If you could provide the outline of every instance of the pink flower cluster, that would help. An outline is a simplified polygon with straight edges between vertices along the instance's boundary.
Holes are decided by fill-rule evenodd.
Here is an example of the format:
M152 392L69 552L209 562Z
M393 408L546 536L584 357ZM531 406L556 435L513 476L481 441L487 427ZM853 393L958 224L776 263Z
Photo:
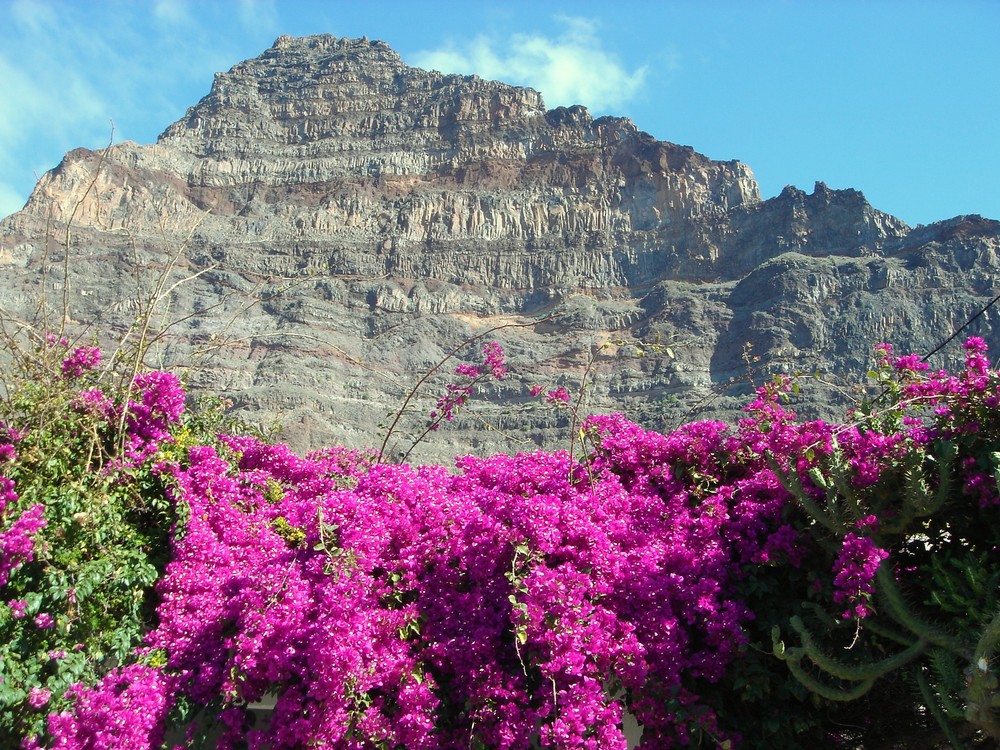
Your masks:
M449 383L445 385L446 392L437 401L435 410L431 411L429 415L432 422L431 429L437 430L441 421L453 421L456 414L472 394L474 389L471 383ZM459 374L467 374L461 371L461 366L455 371Z
M101 418L108 419L114 416L115 408L113 401L102 392L98 387L79 391L73 401L73 407L80 412L92 414Z
M740 441L717 422L693 425L670 436L647 432L617 415L590 421L601 445L588 474L561 452L460 459L456 475L439 467L373 466L361 455L330 451L302 460L286 449L243 438L229 440L230 458L206 447L192 449L188 468L175 470L177 501L187 507L189 521L175 536L172 561L158 587L162 602L149 646L166 652L167 664L158 682L147 672L131 674L138 697L114 698L127 678L124 669L89 691L79 688L75 713L49 717L53 747L90 747L81 740L125 720L112 710L139 712L141 737L157 737L166 706L180 696L199 704L222 698L228 735L220 747L295 748L309 743L358 749L374 744L412 748L466 747L474 740L492 748L525 748L534 742L566 748L625 748L621 716L630 710L644 726L644 745L664 748L683 741L691 727L664 706L678 697L699 710L697 724L720 733L710 710L700 705L696 686L717 681L745 643L741 626L751 615L736 597L741 566L764 552L795 546L786 534L769 544L785 496L773 479L762 476L763 463L734 468L730 452ZM246 707L269 693L278 699L268 730L251 727ZM709 472L726 474L724 485L705 481Z
M161 443L172 441L171 431L179 422L184 410L186 395L177 377L172 372L152 371L139 374L133 380L127 405L118 404L99 388L91 387L78 391L72 403L73 408L82 413L89 413L110 423L117 422L125 410L126 443L124 460L139 465L158 451ZM100 362L103 355L98 348L78 347L63 362L63 376L69 379L77 379Z
M40 504L33 504L21 513L8 526L9 511L19 499L15 486L15 482L0 475L0 588L6 585L12 572L25 563L33 560L34 550L34 536L47 525L44 516L44 506Z
M545 396L546 402L551 404L566 403L570 402L570 395L565 387L560 386L549 391L545 392ZM530 388L530 395L533 397L539 396L545 390L544 386L536 384Z
M140 463L157 452L160 443L172 441L170 428L178 423L184 410L186 395L177 377L170 372L155 371L137 375L133 384L133 396L127 406L126 428L128 435L127 456L133 462Z
M643 748L683 747L698 734L720 743L739 740L706 697L746 650L753 616L743 583L763 569L792 570L822 559L814 597L849 618L870 617L875 571L891 557L884 530L898 517L898 493L878 491L885 478L899 475L906 451L944 439L961 442L992 420L999 385L980 341L969 339L964 371L955 376L923 370L920 360L896 358L884 347L882 366L899 378L901 403L845 428L819 421L801 422L781 404L790 382L782 378L762 388L736 429L717 422L691 423L667 435L649 432L618 415L592 417L582 425L595 448L582 464L564 452L459 458L454 472L444 468L377 465L367 455L335 449L300 458L286 448L243 437L225 439L226 449L193 447L185 465L169 467L184 522L174 530L171 560L157 588L161 603L147 646L165 655L166 667L123 666L93 688L75 687L75 709L48 716L48 736L27 747L90 748L121 731L136 748L159 747L170 709L182 699L196 705L221 704L225 734L219 748L373 747L440 748L626 748L622 716L630 712L643 727ZM137 378L127 424L137 455L146 456L182 415L183 392L172 375L152 373ZM812 535L818 527L781 483L793 474L821 515L838 503L830 492L848 493L858 501L834 562ZM1000 505L986 467L964 453L954 466L961 485L982 509ZM457 374L474 379L506 373L501 349L486 347L484 367L461 365ZM270 694L278 703L267 727L253 726L248 706ZM446 419L472 390L444 396L437 417ZM840 484L826 481L834 463Z
M36 710L42 708L47 705L52 695L51 690L44 688L32 688L29 693L28 700L29 705Z
M872 581L879 566L889 555L887 551L876 546L873 539L850 532L844 538L833 568L835 575L834 582L835 592L833 598L835 603L847 605L841 616L845 619L861 619L867 617L871 612L870 600L874 590Z
M549 403L568 403L570 399L570 395L565 387L560 386L555 389L550 391L546 395L546 401Z
M12 463L17 460L18 454L16 445L23 437L23 433L0 422L0 465L7 463ZM4 509L0 506L0 513Z
M488 374L500 381L508 374L503 350L497 342L489 342L483 347L484 365L461 364L456 367L455 373L471 380L468 382L450 383L445 386L446 392L437 401L435 410L431 411L429 416L431 421L428 429L435 430L439 428L441 421L453 421L456 414L472 395L476 384Z
M22 745L23 750L40 750L44 747L56 750L118 750L124 748L160 748L163 742L166 714L172 706L169 681L162 671L138 664L113 670L96 688L87 688L79 684L72 686L65 695L75 702L74 710L49 714L47 720L48 730L53 740L50 744L42 744L38 738L29 738ZM34 708L42 708L52 695L47 689L32 690L29 701Z
M10 608L12 612L12 616L16 619L24 619L26 616L27 601L23 599L9 600L7 604Z
M504 353L498 342L489 342L484 347L484 365L485 369L489 370L493 377L498 380L502 380L507 374L507 368Z
M77 379L85 372L93 369L100 363L102 356L100 349L96 347L84 347L76 347L62 362L62 373L64 378L71 379Z

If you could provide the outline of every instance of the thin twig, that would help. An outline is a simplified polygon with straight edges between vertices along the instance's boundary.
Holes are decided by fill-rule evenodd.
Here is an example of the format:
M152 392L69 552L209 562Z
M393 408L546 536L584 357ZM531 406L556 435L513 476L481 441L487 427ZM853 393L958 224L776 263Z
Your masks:
M973 315L961 326L957 329L946 339L925 356L920 360L925 362L958 336L961 332L989 310L993 305L1000 301L1000 293Z
M512 328L531 327L561 316L563 313L553 313L545 317L524 323L506 323L492 327L481 333L464 340L447 354L423 375L408 393L389 427L380 447L376 463L381 463L389 440L414 396L421 386L439 369L456 354L465 347L497 331Z
M101 169L113 145L114 125L112 121L111 133L108 145L102 151L92 178L83 194L76 203L66 224L64 247L63 270L62 319L60 324L59 337L62 337L69 318L69 274L71 243L71 230L75 216L98 181Z

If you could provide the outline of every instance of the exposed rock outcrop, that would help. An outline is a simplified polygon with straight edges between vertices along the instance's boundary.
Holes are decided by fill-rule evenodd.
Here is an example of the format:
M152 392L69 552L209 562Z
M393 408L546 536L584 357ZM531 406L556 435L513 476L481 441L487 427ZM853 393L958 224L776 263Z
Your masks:
M265 53L216 76L210 93L151 145L117 144L104 153L76 150L42 178L24 210L0 223L0 304L7 315L29 319L46 283L48 300L61 298L62 275L41 270L60 263L69 237L69 314L81 327L126 328L164 273L155 358L188 370L192 386L226 393L244 415L285 424L285 437L300 448L334 442L376 444L379 424L417 379L463 339L494 327L557 315L537 325L497 330L517 374L489 388L489 403L478 412L495 430L469 417L436 434L416 458L438 458L457 452L557 447L565 438L566 416L529 403L529 383L577 383L596 350L588 409L617 409L663 428L709 397L703 415L734 417L743 396L725 385L745 374L744 347L749 342L763 369L826 370L833 379L855 379L866 369L871 343L889 339L905 350L928 351L993 297L997 285L1000 224L976 216L913 229L870 206L859 192L816 185L811 194L792 187L764 201L749 169L739 162L715 162L683 146L657 141L624 118L592 118L583 107L545 109L540 93L470 76L444 75L408 67L384 42L320 37L281 38ZM675 354L638 359L598 347L616 338L660 338ZM996 343L997 314L990 310L973 330ZM816 385L806 409L830 408L831 391ZM429 409L439 378L418 406Z

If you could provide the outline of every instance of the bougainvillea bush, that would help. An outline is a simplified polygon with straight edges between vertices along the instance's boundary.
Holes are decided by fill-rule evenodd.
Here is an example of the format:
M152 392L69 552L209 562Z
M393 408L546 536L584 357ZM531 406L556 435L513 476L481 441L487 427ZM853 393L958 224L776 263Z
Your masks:
M65 457L81 487L107 486L107 497L47 480L53 428L33 417L29 397L5 426L0 583L5 737L28 748L627 748L626 726L641 727L640 747L859 747L905 716L925 742L971 746L997 739L998 671L993 660L1000 634L1000 513L996 476L1000 455L999 378L974 338L961 373L930 372L919 359L878 349L877 394L839 425L797 419L785 403L793 384L781 378L761 388L741 423L694 422L665 435L645 430L619 415L589 417L582 426L586 453L551 452L459 458L453 467L390 465L365 452L331 449L303 457L251 435L210 435L212 420L190 416L176 379L165 373L139 373L117 391L96 393L89 379L100 357L67 347L56 374L65 391ZM92 563L106 571L81 594L82 570ZM97 587L107 591L104 609L81 615ZM482 374L503 360L491 344ZM252 709L270 700L275 706L267 716Z
M154 587L167 561L177 505L167 491L158 462L186 452L186 444L210 442L223 419L221 404L206 404L199 410L185 412L185 394L175 374L160 372L134 373L134 366L119 355L105 361L99 348L51 335L4 340L10 363L2 368L3 397L0 401L0 747L17 747L22 737L45 727L47 713L74 706L74 685L94 684L115 666L129 663L155 623L156 593Z

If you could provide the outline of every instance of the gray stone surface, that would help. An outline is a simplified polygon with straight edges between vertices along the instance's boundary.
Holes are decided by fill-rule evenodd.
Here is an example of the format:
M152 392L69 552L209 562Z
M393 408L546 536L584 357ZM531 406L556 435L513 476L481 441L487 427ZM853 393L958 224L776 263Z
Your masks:
M873 343L887 339L900 349L927 352L990 300L997 288L1000 223L969 215L914 229L869 205L861 193L817 184L811 194L792 187L764 201L747 165L710 160L687 147L657 141L624 118L592 118L583 107L545 109L540 93L495 82L410 68L382 41L280 37L272 48L216 77L209 94L151 144L118 143L106 153L77 149L41 179L24 210L0 222L0 305L5 318L42 324L37 307L44 295L52 324L61 318L64 282L73 330L85 336L126 331L150 299L158 298L148 363L183 369L192 388L223 393L243 417L282 425L282 437L300 450L332 443L378 445L380 425L424 372L465 339L497 326L552 317L535 325L495 331L510 356L512 376L489 385L463 414L416 449L414 460L440 460L457 453L568 447L569 416L528 397L530 385L564 385L575 392L589 366L585 411L619 410L653 427L667 428L693 416L736 420L749 388L744 350L750 342L758 384L772 371L824 371L824 382L804 383L804 414L836 415L844 403L840 388L863 379ZM449 362L430 380L402 425L415 435L453 368ZM997 345L998 312L992 309L968 330ZM674 356L659 351L600 346L621 339L668 343ZM961 355L955 343L933 361L943 366ZM406 451L408 437L400 431L394 451Z

